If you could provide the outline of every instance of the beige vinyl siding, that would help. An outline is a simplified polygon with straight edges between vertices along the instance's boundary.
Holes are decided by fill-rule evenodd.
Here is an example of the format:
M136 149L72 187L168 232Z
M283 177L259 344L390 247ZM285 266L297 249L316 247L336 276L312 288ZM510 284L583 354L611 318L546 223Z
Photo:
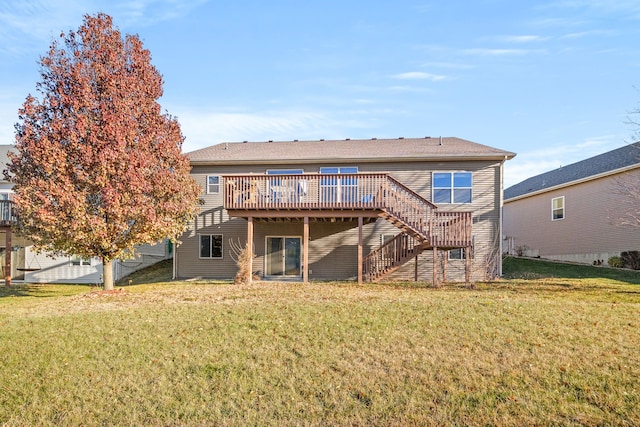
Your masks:
M182 243L177 249L177 275L182 278L195 277L231 279L235 276L237 268L228 253L230 238L246 243L247 221L241 218L230 218L222 207L224 190L217 194L206 194L206 176L211 175L240 174L264 174L266 170L300 168L306 173L318 173L321 167L338 166L331 163L305 164L285 163L266 166L257 165L221 167L217 166L195 166L192 171L194 178L202 185L204 202L201 213L181 239ZM483 280L486 276L485 265L489 262L488 258L497 254L497 249L500 212L500 162L490 161L464 162L429 162L341 163L340 166L357 166L360 173L387 173L428 200L432 200L432 172L437 171L471 171L473 179L473 200L471 204L439 204L439 209L445 211L473 211L473 233L476 241L473 280ZM309 266L311 280L353 279L357 276L357 252L358 236L357 221L322 222L310 219ZM254 219L254 245L257 257L254 262L254 271L262 274L264 269L265 236L303 236L303 221L267 223ZM381 218L363 228L363 254L366 255L380 245L380 235L394 236L400 233L399 229ZM222 260L198 259L198 234L224 234L224 256ZM447 267L447 277L451 280L464 281L464 260L450 260ZM430 281L432 277L432 264L430 251L420 255L420 280ZM414 263L408 262L391 279L404 280L414 280Z
M628 250L640 250L640 234L637 229L620 226L616 220L622 197L616 191L618 174L594 180L505 203L504 212L504 235L513 240L513 247L527 247L530 254L537 254L545 258L570 260L590 263L598 259L607 262L606 257ZM565 212L565 219L553 221L551 215L551 199L564 196ZM640 179L640 170L635 170L632 175Z

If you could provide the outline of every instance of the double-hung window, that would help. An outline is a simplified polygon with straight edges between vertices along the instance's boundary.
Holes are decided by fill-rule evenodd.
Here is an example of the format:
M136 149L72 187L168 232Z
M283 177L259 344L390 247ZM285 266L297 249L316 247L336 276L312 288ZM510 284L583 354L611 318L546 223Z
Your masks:
M208 177L207 175L207 194L215 194L220 193L220 176L213 175L209 175Z
M200 253L199 252L200 258L219 259L223 258L223 235L219 234L214 234L208 235L202 234L199 235Z
M472 202L472 172L433 172L433 203L466 204Z
M564 196L560 196L562 197L553 198L552 201L552 220L560 220L565 218L565 203Z

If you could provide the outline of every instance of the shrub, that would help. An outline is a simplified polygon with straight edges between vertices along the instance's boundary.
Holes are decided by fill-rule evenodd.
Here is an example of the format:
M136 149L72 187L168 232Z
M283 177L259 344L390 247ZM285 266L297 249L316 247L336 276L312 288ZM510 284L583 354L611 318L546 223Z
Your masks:
M619 256L613 256L609 258L608 261L609 266L617 268L622 268L624 265L624 263L621 257Z
M640 270L640 251L625 251L627 252L622 252L620 257L625 267L635 270Z

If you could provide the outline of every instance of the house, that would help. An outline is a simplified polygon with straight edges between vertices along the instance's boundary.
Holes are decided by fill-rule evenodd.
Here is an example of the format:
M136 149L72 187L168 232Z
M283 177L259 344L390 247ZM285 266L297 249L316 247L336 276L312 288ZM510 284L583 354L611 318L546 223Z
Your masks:
M506 252L550 259L593 264L606 263L609 257L631 250L640 250L640 229L622 226L624 212L631 202L636 205L630 207L636 212L640 211L638 194L632 197L624 191L625 183L640 183L640 143L634 143L608 152L525 180L505 190L504 227Z
M516 154L454 137L418 138L223 143L189 153L193 177L203 188L201 212L181 238L174 257L174 278L232 279L237 271L231 246L249 244L255 256L251 270L265 280L367 280L473 281L497 277L501 268L501 220L503 163Z
M16 280L28 283L69 283L102 284L103 264L98 258L83 258L76 256L54 256L50 253L36 251L32 243L28 238L17 236L11 232L11 227L16 221L12 198L12 190L13 184L0 176L0 263L2 267L2 275L7 283ZM137 248L133 259L125 260L117 260L113 262L114 274L114 280L118 280L133 272L156 263L173 255L168 239L155 245L142 245ZM14 145L0 145L0 162L5 164L9 161L8 154Z

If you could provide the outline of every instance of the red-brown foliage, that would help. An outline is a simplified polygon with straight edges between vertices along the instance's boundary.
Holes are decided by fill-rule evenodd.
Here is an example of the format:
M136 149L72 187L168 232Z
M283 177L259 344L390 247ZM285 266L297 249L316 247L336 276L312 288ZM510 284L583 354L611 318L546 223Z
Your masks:
M136 245L179 236L196 212L199 187L189 175L189 161L181 152L183 138L177 119L161 111L158 100L162 94L162 77L151 63L151 55L136 35L127 35L123 38L109 16L102 14L87 16L79 29L60 36L60 41L54 40L48 53L40 59L42 80L36 84L41 100L29 95L19 113L19 121L16 125L16 154L11 157L8 174L15 185L15 199L21 218L20 229L40 247L57 252L100 258L105 262L105 288L109 288L106 268L113 259L127 256Z

